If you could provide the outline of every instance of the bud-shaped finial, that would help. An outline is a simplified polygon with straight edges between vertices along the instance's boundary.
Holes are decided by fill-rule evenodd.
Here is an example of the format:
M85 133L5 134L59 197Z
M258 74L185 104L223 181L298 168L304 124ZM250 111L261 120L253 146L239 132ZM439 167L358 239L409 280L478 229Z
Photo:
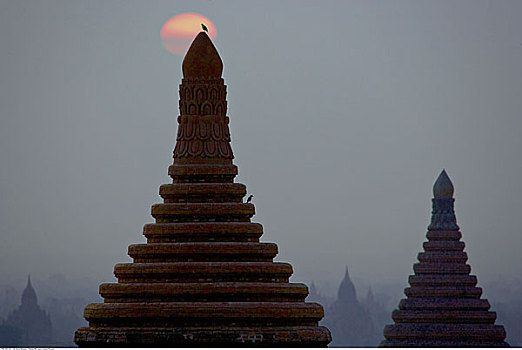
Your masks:
M437 231L458 230L459 228L457 224L454 209L454 198L453 200L454 187L445 170L443 169L436 181L433 187L433 194L434 194L431 223L428 228L431 231Z
M433 189L434 198L453 198L454 189L453 185L446 172L444 168L434 184Z
M217 51L209 37L205 32L200 32L193 41L183 61L182 67L184 79L185 78L205 77L206 78L211 77L220 78L223 70L223 63Z

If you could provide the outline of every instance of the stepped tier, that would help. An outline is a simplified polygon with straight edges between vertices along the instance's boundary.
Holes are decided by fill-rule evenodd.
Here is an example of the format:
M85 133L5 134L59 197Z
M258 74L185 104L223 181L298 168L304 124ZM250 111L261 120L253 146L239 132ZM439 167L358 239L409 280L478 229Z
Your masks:
M190 346L278 346L325 346L332 340L328 329L317 325L324 315L322 306L316 303L305 303L309 288L300 283L288 283L293 272L291 264L274 262L279 249L275 243L259 243L263 230L262 225L250 222L256 210L253 204L242 202L247 193L245 185L233 182L238 172L234 164L226 113L226 88L221 78L222 62L206 34L200 32L189 50L183 64L184 78L180 87L180 117L173 164L168 171L173 183L161 185L159 191L163 203L152 205L151 213L156 223L145 224L143 231L147 243L130 245L127 251L133 262L116 264L113 271L118 283L102 283L98 289L105 302L87 305L84 315L90 326L76 330L75 341L79 346L121 346L125 347Z
M201 282L191 283L185 282L183 283L157 283L153 284L143 283L126 284L122 283L105 283L100 286L100 295L108 302L114 303L129 302L147 302L173 301L177 302L192 301L206 301L211 300L215 302L227 301L236 302L271 302L276 301L303 302L309 292L304 284L292 283L250 282Z
M178 223L147 224L142 231L148 243L189 242L259 242L259 238L263 233L262 227L259 223L241 222L182 222Z
M506 336L504 327L495 325L496 313L489 311L490 305L487 300L481 299L482 289L477 287L477 277L470 275L471 269L470 265L466 264L468 257L464 250L465 244L460 240L462 236L457 225L453 207L453 186L444 170L434 185L432 221L427 234L428 242L423 243L424 251L418 254L418 262L413 267L415 274L409 277L410 286L404 290L407 298L400 301L399 308L392 313L392 318L395 324L385 326L384 331L385 340L380 345L384 347L492 347L509 346L504 340Z

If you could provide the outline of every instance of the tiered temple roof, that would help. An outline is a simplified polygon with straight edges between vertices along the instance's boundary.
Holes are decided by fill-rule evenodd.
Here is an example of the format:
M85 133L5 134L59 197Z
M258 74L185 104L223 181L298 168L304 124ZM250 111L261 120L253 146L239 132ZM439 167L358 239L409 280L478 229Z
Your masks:
M385 340L380 345L386 347L491 347L510 346L504 341L506 334L503 326L495 325L496 313L491 311L489 302L485 299L481 299L482 289L477 286L477 276L470 275L471 267L466 263L468 258L464 250L465 244L460 240L462 235L457 224L454 209L453 186L444 169L433 186L434 197L431 223L428 228L427 241L423 245L424 251L418 254L419 262L413 265L415 274L409 277L410 286L404 290L407 298L400 301L399 308L391 314L395 324L385 326L384 331Z
M118 282L100 284L100 293L105 302L87 305L84 315L90 326L76 330L75 341L80 346L263 346L326 346L331 340L329 330L318 325L324 314L320 304L304 302L309 289L302 283L288 283L293 270L291 264L272 262L278 251L277 244L258 242L264 230L260 224L250 222L256 208L250 203L242 203L247 187L233 181L238 172L233 160L227 116L226 87L221 76L223 65L218 53L208 36L202 32L197 35L183 61L183 79L180 88L178 131L174 153L174 163L168 169L173 182L160 187L160 195L165 202L151 206L156 223L144 225L143 233L147 240L146 244L129 245L128 252L134 262L117 264L113 270Z

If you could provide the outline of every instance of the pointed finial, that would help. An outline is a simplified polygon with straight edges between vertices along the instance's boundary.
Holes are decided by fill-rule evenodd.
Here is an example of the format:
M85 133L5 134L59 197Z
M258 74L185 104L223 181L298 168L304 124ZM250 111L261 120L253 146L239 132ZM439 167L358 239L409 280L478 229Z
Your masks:
M206 24L201 23L202 30L208 33L208 28L204 25Z
M37 297L34 289L31 284L30 275L28 275L27 285L23 291L21 299L22 303L22 304L26 305L37 304Z
M348 270L348 266L346 266L345 271L345 275L339 287L338 292L338 299L342 301L352 301L356 299L356 293L355 288L352 281L351 282L350 276Z
M445 170L443 170L437 179L433 187L434 198L432 200L432 213L431 222L427 229L430 231L439 231L458 230L459 228L457 224L454 209L454 199L453 197L454 187Z
M433 189L434 198L453 198L454 189L453 185L446 172L444 168L434 184Z
M184 78L190 78L201 77L207 78L209 77L220 78L223 70L223 63L218 53L211 40L205 32L200 32L195 38L185 56L182 66L183 74Z

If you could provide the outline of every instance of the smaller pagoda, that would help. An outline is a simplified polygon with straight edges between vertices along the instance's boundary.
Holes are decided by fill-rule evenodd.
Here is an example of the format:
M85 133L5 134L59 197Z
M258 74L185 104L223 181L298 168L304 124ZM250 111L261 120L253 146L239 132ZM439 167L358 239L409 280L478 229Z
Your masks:
M398 308L391 315L396 324L384 326L384 341L379 345L382 347L501 347L510 346L504 340L507 335L503 326L495 325L496 313L491 311L489 302L485 299L481 299L482 289L477 286L477 276L470 275L471 267L466 263L468 258L464 250L465 245L462 241L454 210L453 185L444 169L434 184L433 190L434 194L432 216L427 235L428 242L423 243L424 251L418 254L418 263L414 264L414 275L409 277L410 287L405 289L406 299L401 300Z
M39 307L36 293L31 283L30 275L28 277L27 284L21 296L21 305L9 315L5 323L5 325L17 327L21 332L21 344L15 344L18 346L41 346L50 345L52 338L52 326L49 314Z
M362 347L372 345L372 338L374 331L374 325L368 312L362 305L357 298L356 290L349 274L348 267L346 267L344 277L338 289L337 298L328 308L324 320L324 325L331 331L332 337L332 347ZM373 345L379 341L377 340Z

